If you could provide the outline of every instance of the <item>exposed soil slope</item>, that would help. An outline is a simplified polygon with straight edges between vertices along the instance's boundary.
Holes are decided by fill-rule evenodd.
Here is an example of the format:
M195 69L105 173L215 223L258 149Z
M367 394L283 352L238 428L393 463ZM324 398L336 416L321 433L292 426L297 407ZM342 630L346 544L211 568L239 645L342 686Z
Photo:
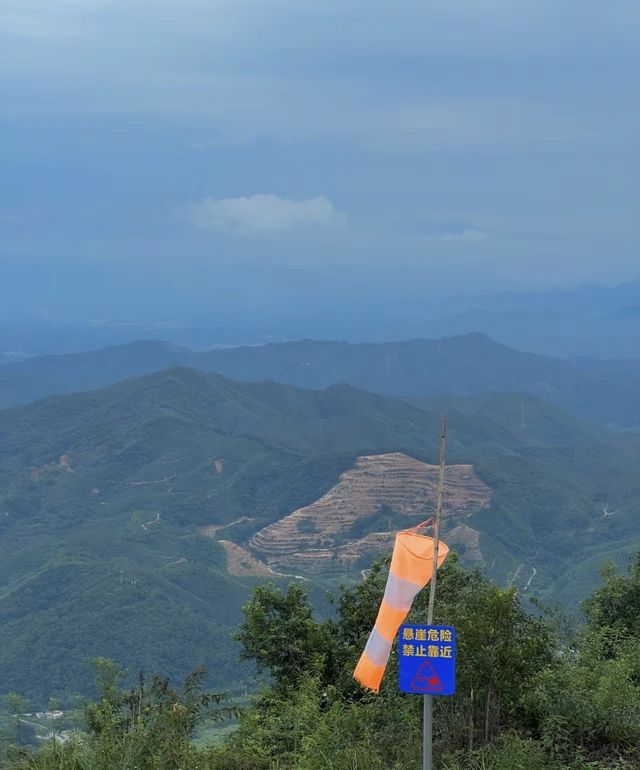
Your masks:
M278 575L268 565L252 556L246 549L228 540L220 540L219 543L224 548L227 559L227 569L230 574L235 576L242 577L256 576L259 577L274 577Z
M250 540L250 547L270 563L289 565L303 565L312 570L331 560L354 561L366 553L384 550L390 544L394 531L405 526L411 526L430 516L435 507L438 467L422 462L402 453L360 456L354 467L341 475L339 483L311 505L301 508L256 533ZM445 517L468 516L487 505L491 498L491 491L476 475L472 465L452 465L447 467L445 491Z

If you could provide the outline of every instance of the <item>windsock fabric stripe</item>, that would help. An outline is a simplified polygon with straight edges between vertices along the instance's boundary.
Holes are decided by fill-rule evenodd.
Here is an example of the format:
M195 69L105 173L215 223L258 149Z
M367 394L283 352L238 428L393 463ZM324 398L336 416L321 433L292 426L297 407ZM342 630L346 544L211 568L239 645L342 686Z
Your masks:
M393 638L390 640L386 639L375 626L365 646L365 651L371 663L375 666L382 667L386 666L393 642Z
M433 574L434 539L408 531L397 534L384 596L373 629L353 675L362 685L378 693L397 630L405 619L418 592L427 585ZM442 564L448 552L447 546L440 541L438 567Z
M383 602L390 607L396 610L402 610L408 612L416 595L422 588L422 586L403 579L390 572L388 578L384 595Z
M386 639L392 643L398 628L402 623L406 617L408 610L401 610L395 609L382 601L374 628Z

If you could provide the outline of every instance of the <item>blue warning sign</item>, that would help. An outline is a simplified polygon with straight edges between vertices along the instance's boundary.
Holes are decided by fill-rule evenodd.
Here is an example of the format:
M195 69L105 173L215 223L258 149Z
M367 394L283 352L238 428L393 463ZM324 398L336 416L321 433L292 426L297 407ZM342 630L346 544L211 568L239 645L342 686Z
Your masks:
M453 695L455 690L456 633L454 628L448 626L402 625L399 630L399 686L402 692L438 695Z

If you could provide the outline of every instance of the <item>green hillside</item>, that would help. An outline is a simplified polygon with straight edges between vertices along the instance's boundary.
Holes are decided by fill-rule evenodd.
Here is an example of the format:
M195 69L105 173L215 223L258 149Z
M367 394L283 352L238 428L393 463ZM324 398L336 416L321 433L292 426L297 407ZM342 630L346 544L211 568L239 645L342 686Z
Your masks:
M166 343L150 341L106 348L87 353L39 357L2 367L0 371L0 408L28 402L53 394L90 390L170 366L187 366L245 381L271 380L309 388L323 388L334 384L345 383L385 395L407 397L442 395L470 396L487 393L522 392L555 404L580 417L623 428L640 428L640 361L633 360L564 359L519 351L497 343L480 333L435 340L420 339L403 342L372 344L355 344L306 340L260 346L229 348L198 353Z
M215 540L199 534L199 527L225 527L224 537L244 546L255 531L320 498L362 454L401 452L431 463L437 459L438 415L444 407L449 415L449 463L471 463L493 493L493 503L468 521L480 534L486 569L503 582L513 579L523 590L533 568L537 573L528 590L561 597L566 574L580 569L583 560L637 541L640 531L634 512L640 499L640 453L636 438L607 433L526 396L498 395L481 398L407 402L374 395L343 385L316 392L274 383L240 383L189 369L171 369L89 393L55 397L0 413L0 679L4 690L18 689L37 696L86 690L89 675L81 660L96 655L115 657L134 671L141 667L179 677L199 662L209 666L215 685L228 687L245 679L248 671L239 669L229 636L255 578L229 575L223 550ZM338 579L333 573L314 577L310 585L318 592ZM573 577L571 598L581 592Z

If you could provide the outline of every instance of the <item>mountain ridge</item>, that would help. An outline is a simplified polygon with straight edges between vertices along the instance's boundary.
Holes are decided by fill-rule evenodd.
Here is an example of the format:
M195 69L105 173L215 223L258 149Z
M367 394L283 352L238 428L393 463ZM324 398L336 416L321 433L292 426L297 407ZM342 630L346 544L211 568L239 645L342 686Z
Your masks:
M168 343L143 341L86 353L41 357L0 367L0 407L6 408L57 393L84 391L106 386L116 381L177 365L218 373L236 380L255 381L270 380L316 389L343 383L392 397L413 397L443 395L473 396L490 392L524 392L555 404L582 418L628 429L640 427L640 403L636 396L640 386L640 359L605 360L585 358L565 359L520 351L495 342L485 335L476 333L437 340L416 339L393 343L357 343L306 340L196 352Z

